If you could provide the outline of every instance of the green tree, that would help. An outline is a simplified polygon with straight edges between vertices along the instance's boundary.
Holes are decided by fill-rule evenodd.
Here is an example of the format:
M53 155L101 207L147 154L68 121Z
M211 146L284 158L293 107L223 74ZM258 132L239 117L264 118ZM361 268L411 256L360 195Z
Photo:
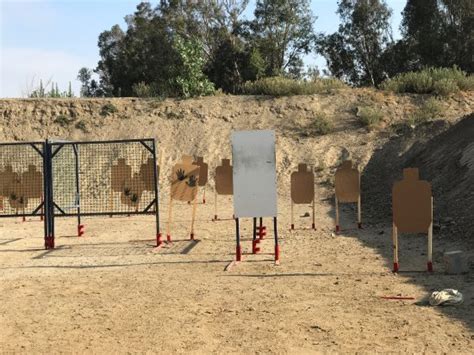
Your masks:
M190 97L208 95L212 94L214 91L214 86L203 73L203 69L205 62L203 55L203 51L201 43L195 39L190 39L186 40L177 35L174 42L174 47L180 60L178 73L174 80L177 92L178 95L186 98Z
M84 67L79 70L77 78L81 83L81 88L80 93L82 97L89 97L93 95L91 95L90 82L92 76L92 72L89 68Z
M326 59L331 74L355 85L368 85L377 86L385 77L385 69L382 60L382 56L387 47L393 42L391 33L390 22L391 11L384 0L339 0L337 12L342 20L337 33L319 37L317 49Z
M295 72L295 68L299 68L301 64L301 56L310 52L316 38L313 26L316 19L313 15L308 0L257 0L256 7L254 13L255 18L250 24L252 32L252 40L254 41L266 64L265 75L270 76L281 75L289 71Z

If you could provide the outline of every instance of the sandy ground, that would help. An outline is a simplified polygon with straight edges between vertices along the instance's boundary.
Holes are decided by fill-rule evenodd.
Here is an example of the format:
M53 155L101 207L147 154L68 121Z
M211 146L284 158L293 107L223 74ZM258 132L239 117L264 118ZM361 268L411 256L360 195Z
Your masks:
M152 216L141 216L86 219L86 236L79 238L75 236L74 219L58 220L56 246L54 251L43 251L42 223L36 218L23 223L18 219L0 219L0 352L30 353L264 353L389 352L470 353L474 347L474 280L472 274L450 276L443 273L441 253L445 247L444 241L435 239L435 273L424 273L426 237L401 237L401 273L390 273L391 255L390 228L382 226L372 226L361 230L353 229L354 212L347 207L343 213L343 232L339 235L332 234L333 210L324 195L319 195L317 207L317 231L301 230L290 232L288 228L290 222L288 198L282 196L279 202L279 227L282 255L280 266L273 265L272 227L262 245L262 254L251 256L251 221L242 222L244 261L228 271L223 271L235 255L234 220L210 221L215 207L209 202L198 206L196 230L198 241L188 241L191 208L186 204L173 208L179 214L173 233L175 241L156 252L153 247L154 225ZM456 288L465 294L465 303L459 307L437 308L427 306L425 299L431 291L449 287ZM219 201L219 214L223 219L232 216L232 200L221 197ZM299 217L312 210L309 206L297 206L297 226L310 226L310 218ZM380 296L412 296L414 300L401 301L385 300ZM162 203L163 230L167 213L167 205Z

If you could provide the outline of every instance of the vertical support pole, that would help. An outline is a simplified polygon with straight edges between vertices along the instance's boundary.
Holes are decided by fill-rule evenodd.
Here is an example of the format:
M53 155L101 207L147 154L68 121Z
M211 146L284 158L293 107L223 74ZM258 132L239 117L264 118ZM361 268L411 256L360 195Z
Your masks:
M206 185L204 185L203 190L204 190L203 193L203 201L202 201L204 205L206 202Z
M156 153L156 141L154 138L152 143L153 159L153 166L154 182L155 204L155 211L156 233L156 246L160 246L162 243L162 237L160 229L159 203L159 177L157 164Z
M81 224L81 210L80 206L81 202L80 198L80 194L79 161L79 156L78 147L75 143L72 146L75 158L75 171L76 199L75 203L77 204L77 231L78 237L81 237L84 233L84 225Z
M431 197L431 223L429 227L428 234L428 248L427 259L428 257L427 265L427 269L429 272L433 272L432 255L432 241L433 235L432 237L433 231L433 197Z
M257 240L257 218L254 217L253 220L253 227L252 246L252 253L255 254L259 252L260 250L261 249L257 247L257 243L261 242L259 241L261 240Z
M265 227L263 225L263 219L261 216L259 219L259 240L264 239L264 237L266 234Z
M339 219L339 208L337 196L335 196L335 230L337 234L340 230Z
M170 191L170 195L168 215L167 235L167 242L171 242L171 232L172 214L172 202L173 202L171 194L171 189Z
M316 230L315 223L315 196L313 196L312 209L312 229L315 230Z
M43 203L43 208L44 220L43 218L44 226L44 243L45 249L49 249L49 200L48 202L49 194L49 186L48 161L47 144L47 140L43 144Z
M275 263L279 265L280 253L278 238L278 228L277 217L274 217L273 221L274 223L274 231L275 249Z
M290 196L291 204L291 222L290 229L293 230L294 230L295 226L294 228L294 203L292 199L291 198Z
M43 168L44 174L45 205L45 217L44 221L45 225L45 249L54 249L54 217L53 184L52 159L51 145L47 139L44 144L44 164Z
M398 272L399 270L398 250L398 230L394 222L392 228L393 256L393 272Z
M236 261L239 262L241 261L242 255L240 239L240 233L239 218L235 218L236 228Z
M361 211L361 196L359 195L357 204L358 224L358 228L360 229L362 228Z
M214 216L214 220L217 221L218 218L217 213L217 190L215 190L214 195L214 212L215 212Z
M192 214L191 228L190 239L193 240L194 240L194 235L195 237L194 230L195 219L197 204L198 195L196 192L196 195L193 201Z

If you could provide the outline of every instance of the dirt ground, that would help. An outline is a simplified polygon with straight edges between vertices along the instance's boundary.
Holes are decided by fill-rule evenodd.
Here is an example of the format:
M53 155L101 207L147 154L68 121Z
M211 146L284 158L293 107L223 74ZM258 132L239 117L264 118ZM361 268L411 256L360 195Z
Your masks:
M354 228L355 213L348 207L343 213L341 235L333 235L333 208L319 190L317 209L317 230L287 230L290 222L288 198L282 197L279 202L279 232L281 244L281 265L274 265L271 220L264 220L270 231L262 244L262 254L251 255L251 221L242 222L244 261L229 270L223 270L234 259L235 241L231 199L219 197L219 214L223 221L211 222L215 207L209 202L198 206L197 241L188 241L191 207L184 204L174 208L179 215L173 233L174 242L157 251L153 247L154 224L152 216L141 216L86 219L86 236L75 237L74 219L57 220L56 250L43 251L42 224L38 219L0 220L0 348L2 352L25 353L269 353L388 352L471 353L474 346L474 280L472 274L451 276L443 274L441 252L447 245L435 238L435 273L425 273L426 236L401 238L401 273L390 273L391 255L390 229L379 225L359 230ZM466 295L464 305L448 308L435 308L427 305L426 298L432 291L449 287L458 289ZM303 205L296 208L296 228L311 226L311 218L302 216L312 208ZM384 300L381 296L413 296L415 300ZM166 223L167 205L162 204L162 229Z

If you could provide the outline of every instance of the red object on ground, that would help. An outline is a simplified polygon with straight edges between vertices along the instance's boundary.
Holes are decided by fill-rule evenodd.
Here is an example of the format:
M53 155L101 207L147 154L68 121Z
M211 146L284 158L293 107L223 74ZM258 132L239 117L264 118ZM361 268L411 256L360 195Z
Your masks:
M315 223L312 223L312 229L315 230L316 230Z
M78 235L80 238L83 234L84 236L85 231L84 230L84 225L80 224L82 225L78 225Z
M262 227L258 227L258 233L259 239L264 239L264 236L266 236L266 227L264 226L260 226Z
M160 246L163 243L161 239L162 238L162 234L160 232L158 235L157 233L156 240L156 246Z
M279 261L280 255L280 250L279 245L275 245L275 261Z
M394 263L393 270L393 272L398 272L399 270L399 264L398 263Z
M336 225L336 233L340 232L340 226L338 225Z
M49 236L45 238L45 249L54 249L54 238L53 236Z
M432 262L428 262L427 264L427 268L429 272L433 272L433 266Z
M167 237L167 242L171 242L171 235L168 234Z
M294 224L291 224L291 228L290 226L291 230L294 230Z
M22 218L22 222L26 222L26 218L24 215Z
M194 233L191 233L190 236L190 240L194 240Z
M257 239L252 241L252 253L254 254L258 254L256 253L260 252L260 248L256 245L261 242L259 241L261 240Z

